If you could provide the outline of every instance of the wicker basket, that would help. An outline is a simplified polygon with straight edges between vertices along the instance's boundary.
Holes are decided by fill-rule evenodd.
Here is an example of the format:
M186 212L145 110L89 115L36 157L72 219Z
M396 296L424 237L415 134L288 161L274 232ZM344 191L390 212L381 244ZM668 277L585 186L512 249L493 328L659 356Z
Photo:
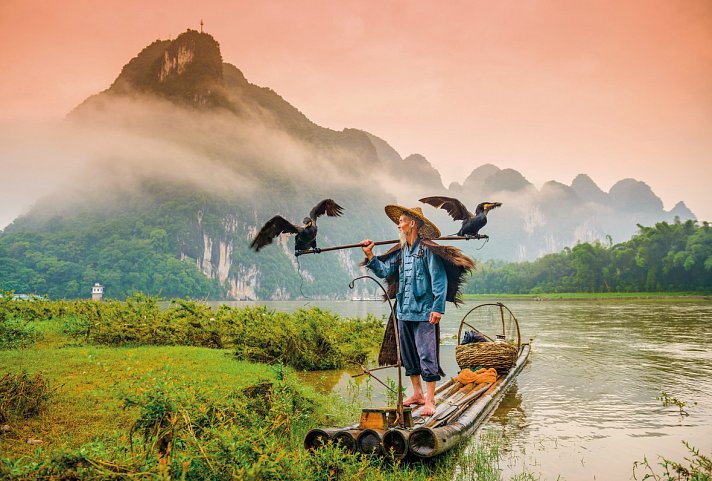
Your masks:
M499 371L503 370L507 370L515 364L518 352L516 347L505 342L481 342L477 343L460 344L456 346L455 353L456 361L460 369L480 367L489 368L494 368Z

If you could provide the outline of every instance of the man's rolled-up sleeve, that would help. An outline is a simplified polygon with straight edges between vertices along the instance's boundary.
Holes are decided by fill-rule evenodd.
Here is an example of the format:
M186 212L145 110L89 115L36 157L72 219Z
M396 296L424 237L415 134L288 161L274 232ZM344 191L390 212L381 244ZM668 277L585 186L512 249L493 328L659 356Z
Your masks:
M377 276L381 278L385 278L391 275L397 268L397 263L393 262L389 259L385 261L381 261L377 256L374 256L364 265L369 269Z

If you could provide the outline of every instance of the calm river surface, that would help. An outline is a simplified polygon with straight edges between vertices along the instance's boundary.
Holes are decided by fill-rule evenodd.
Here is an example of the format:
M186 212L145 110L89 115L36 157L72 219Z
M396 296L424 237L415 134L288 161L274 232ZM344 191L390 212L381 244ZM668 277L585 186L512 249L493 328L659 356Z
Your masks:
M525 470L548 480L631 480L633 463L646 457L657 468L658 454L680 462L689 454L681 441L688 441L706 455L712 455L712 301L642 301L629 300L585 301L542 301L520 300L503 302L519 320L523 340L533 338L533 348L528 363L481 432L499 432L505 436L506 455L500 467L506 479ZM289 311L302 307L318 306L346 316L385 315L388 306L380 302L354 301L295 301L265 303L276 309ZM454 351L459 323L470 308L487 301L477 300L457 309L449 305L442 322L441 360L448 377L458 374ZM347 394L351 377L345 372L318 373L310 380L319 387ZM688 404L689 416L682 417L676 407L664 407L658 398L663 391ZM374 383L373 403L383 404L383 393ZM382 375L395 379L395 372ZM238 302L229 305L255 304Z

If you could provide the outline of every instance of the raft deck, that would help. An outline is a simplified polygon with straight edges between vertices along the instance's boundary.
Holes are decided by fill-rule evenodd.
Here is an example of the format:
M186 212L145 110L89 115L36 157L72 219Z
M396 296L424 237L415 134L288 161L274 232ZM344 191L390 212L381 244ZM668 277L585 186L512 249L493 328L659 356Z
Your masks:
M436 411L432 416L424 417L419 415L422 405L414 409L404 408L403 420L398 419L395 408L371 409L364 410L359 424L341 428L323 428L313 429L305 436L304 445L306 449L315 449L331 441L339 444L349 451L380 455L391 455L401 460L411 454L423 458L431 458L450 450L475 432L489 417L526 363L530 352L530 343L521 345L514 365L505 373L489 378L487 382L476 382L462 383L455 377L436 387Z

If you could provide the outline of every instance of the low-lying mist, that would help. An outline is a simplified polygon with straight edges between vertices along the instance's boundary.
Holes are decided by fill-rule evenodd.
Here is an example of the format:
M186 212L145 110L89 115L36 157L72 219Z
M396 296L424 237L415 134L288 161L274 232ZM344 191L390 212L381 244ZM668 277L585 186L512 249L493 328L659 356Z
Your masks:
M0 208L0 229L27 211L42 197L52 194L52 208L58 212L72 208L75 202L115 192L131 193L147 181L156 181L199 190L234 201L256 202L275 193L286 184L305 185L305 194L321 197L313 188L320 185L325 193L358 186L360 179L353 175L344 175L344 165L358 172L358 160L348 151L320 149L285 132L257 112L242 116L227 110L207 111L181 107L152 96L105 98L71 114L67 119L51 122L11 122L0 130L0 163L3 172L0 181L3 202Z

